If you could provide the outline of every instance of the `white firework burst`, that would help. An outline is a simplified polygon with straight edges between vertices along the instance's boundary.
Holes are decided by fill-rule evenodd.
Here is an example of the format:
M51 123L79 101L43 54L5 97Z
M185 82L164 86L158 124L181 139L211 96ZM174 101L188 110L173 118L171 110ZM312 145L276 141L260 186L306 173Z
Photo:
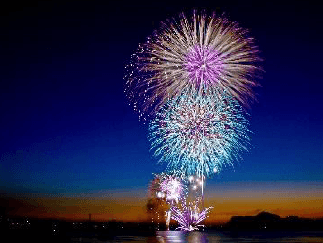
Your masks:
M184 89L190 89L198 94L202 93L213 96L218 94L215 89L222 89L241 102L246 104L249 97L253 97L253 87L257 85L253 75L258 68L258 50L252 38L248 37L247 30L239 27L237 23L215 15L198 14L194 13L192 18L188 18L183 14L177 19L163 23L161 28L148 38L145 44L140 45L136 53L132 55L130 63L127 67L125 79L127 80L126 91L128 97L134 105L134 109L139 112L140 116L154 112L169 99L180 95Z

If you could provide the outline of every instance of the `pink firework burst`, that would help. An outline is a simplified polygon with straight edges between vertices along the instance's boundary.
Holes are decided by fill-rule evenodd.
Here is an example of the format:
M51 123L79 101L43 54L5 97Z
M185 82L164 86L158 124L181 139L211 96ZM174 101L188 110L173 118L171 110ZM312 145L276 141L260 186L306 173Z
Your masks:
M224 68L222 59L219 52L206 46L195 45L186 55L186 62L185 67L188 73L189 82L194 83L198 86L203 85L207 86L212 85L216 85L219 80L221 76L222 69Z
M183 191L183 186L181 180L178 179L178 178L171 176L166 176L168 177L164 179L161 184L161 188L165 195L167 201L174 201L178 202L179 199Z
M162 198L166 199L166 202L171 203L175 202L177 203L181 197L182 197L185 190L185 186L183 182L180 178L164 173L160 173L162 174L155 175L155 178L152 182L150 186L150 190L151 194L152 195L158 198Z

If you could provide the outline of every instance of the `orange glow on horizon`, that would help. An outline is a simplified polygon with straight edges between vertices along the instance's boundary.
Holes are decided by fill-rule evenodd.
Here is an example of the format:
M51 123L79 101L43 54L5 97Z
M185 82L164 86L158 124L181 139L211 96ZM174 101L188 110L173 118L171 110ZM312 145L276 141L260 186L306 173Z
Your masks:
M285 182L283 183L275 183L271 182L266 184L256 183L236 183L221 185L220 184L213 188L206 187L205 194L205 207L213 206L207 222L228 222L232 216L252 216L256 215L260 212L264 211L276 214L282 217L292 216L290 215L308 218L323 218L323 183L316 182L300 183ZM0 207L5 208L8 215L25 216L43 218L57 218L67 220L88 220L91 213L93 221L109 221L111 220L133 222L150 222L151 219L146 210L146 205L148 201L147 193L145 189L132 190L100 192L84 195L84 194L56 197L52 196L22 195L18 198L0 198Z
M112 220L132 222L145 222L150 220L146 211L146 198L118 198L113 199L109 198L91 198L87 197L71 198L31 198L22 200L24 206L20 206L13 215L43 218L57 218L67 220L88 220L90 212L94 221L107 221ZM266 211L284 217L292 215L301 217L314 218L323 217L323 196L317 195L313 195L310 197L306 197L299 195L289 196L278 196L273 193L272 194L260 195L256 193L250 193L241 198L233 194L231 196L206 198L205 203L205 207L213 206L207 222L228 222L232 216L253 216L262 211Z

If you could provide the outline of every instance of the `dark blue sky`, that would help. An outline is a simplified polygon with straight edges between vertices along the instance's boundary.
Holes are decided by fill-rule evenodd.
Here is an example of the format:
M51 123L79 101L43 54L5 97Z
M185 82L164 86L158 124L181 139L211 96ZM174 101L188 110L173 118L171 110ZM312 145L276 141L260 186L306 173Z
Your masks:
M147 138L147 125L142 124L128 103L123 92L124 86L124 67L136 47L159 26L159 22L176 15L182 11L189 11L195 7L226 14L231 20L239 22L241 26L249 29L261 51L265 73L260 81L262 87L257 89L258 101L251 106L250 128L253 132L250 152L243 155L244 160L208 181L208 187L217 184L249 182L253 183L281 181L312 181L322 182L323 163L322 90L322 32L320 7L313 1L285 3L281 1L269 1L265 3L258 1L196 1L176 3L172 1L133 2L111 3L107 1L49 1L31 2L27 1L23 6L16 3L1 9L0 26L0 139L0 193L18 193L32 192L53 194L62 193L90 193L100 191L126 191L132 189L145 190L154 173L165 167L156 165L156 161L152 156Z

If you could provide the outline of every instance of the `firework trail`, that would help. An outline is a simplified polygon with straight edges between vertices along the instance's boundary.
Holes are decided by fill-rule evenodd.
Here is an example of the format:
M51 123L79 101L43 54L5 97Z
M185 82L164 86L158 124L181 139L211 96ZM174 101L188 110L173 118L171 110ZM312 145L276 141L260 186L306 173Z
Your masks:
M252 38L248 37L248 31L238 26L238 24L221 17L217 17L214 13L210 16L194 13L191 19L182 14L176 19L162 23L161 28L150 36L144 44L140 44L137 51L131 57L130 63L126 67L125 79L127 82L125 91L135 111L139 112L139 117L145 118L145 114L155 113L168 99L176 97L181 94L184 89L190 89L195 93L213 96L218 95L218 90L225 90L233 97L243 104L247 104L247 100L254 95L252 89L258 83L252 79L253 75L259 69L257 64L260 60L258 56L258 50Z
M246 150L249 143L249 138L248 121L245 119L243 111L237 101L224 93L216 99L212 97L197 95L182 95L170 101L156 114L156 118L150 123L149 130L150 134L149 136L155 156L158 157L160 162L168 163L167 170L181 176L197 175L199 177L204 176L208 176L219 171L224 165L228 164L232 165L232 161L240 158L239 152Z

